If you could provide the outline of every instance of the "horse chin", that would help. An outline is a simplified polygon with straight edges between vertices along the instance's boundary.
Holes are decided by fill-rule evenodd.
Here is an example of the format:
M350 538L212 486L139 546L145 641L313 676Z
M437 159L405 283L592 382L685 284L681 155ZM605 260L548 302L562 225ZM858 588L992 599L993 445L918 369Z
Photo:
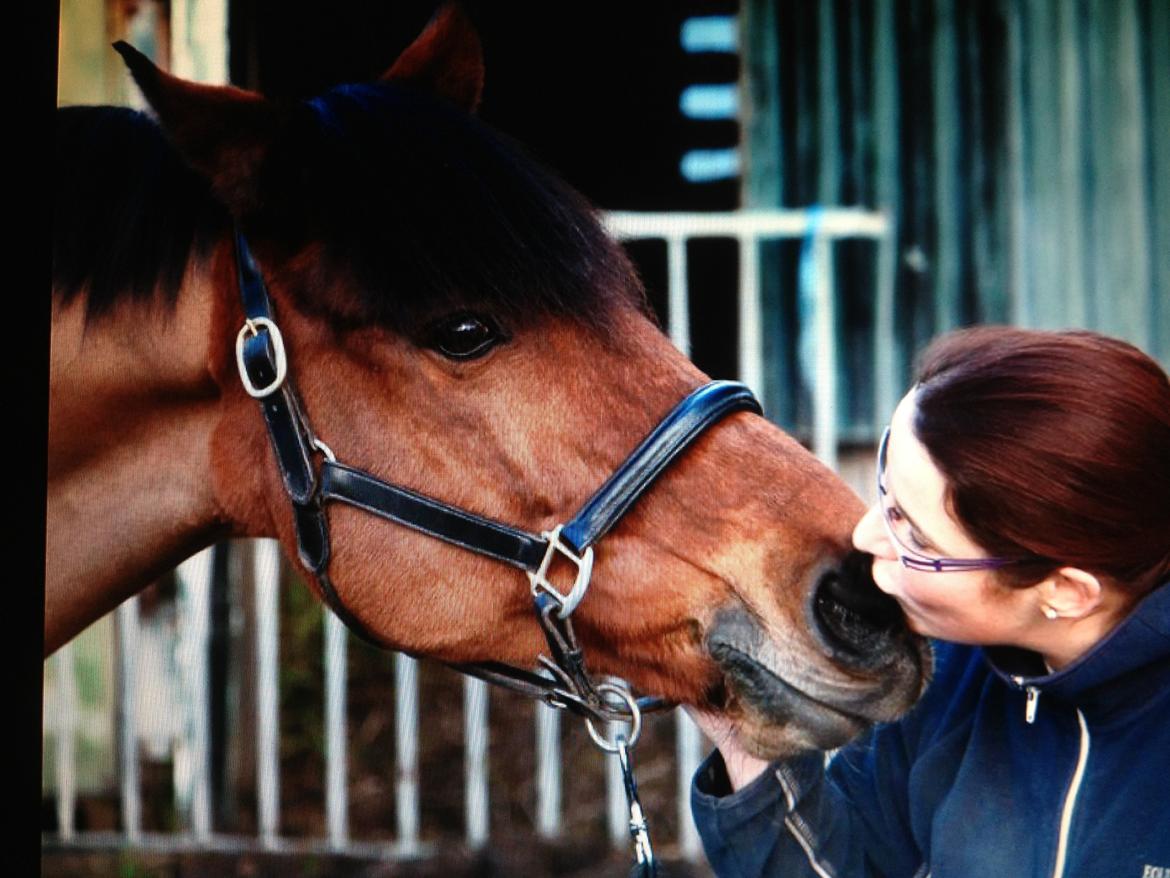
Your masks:
M753 754L764 759L780 758L811 749L828 750L836 748L858 736L872 724L871 720L841 707L828 704L788 683L749 657L730 648L719 651L718 659L724 669L730 695L726 710L735 717L740 743Z
M798 661L786 657L745 609L722 611L706 634L707 651L719 666L724 676L723 712L734 718L740 744L759 758L774 759L809 750L830 750L846 744L877 723L894 720L906 712L920 696L930 675L932 664L930 649L924 640L904 631L892 636L865 657L865 667L842 665L838 651L825 648L818 657L803 651Z
M750 710L737 721L737 741L743 749L760 759L771 760L787 758L809 751L828 751L844 745L862 733L869 724L854 718L839 714L832 718L827 716L813 728L803 721L799 724L776 724L774 720L765 719Z

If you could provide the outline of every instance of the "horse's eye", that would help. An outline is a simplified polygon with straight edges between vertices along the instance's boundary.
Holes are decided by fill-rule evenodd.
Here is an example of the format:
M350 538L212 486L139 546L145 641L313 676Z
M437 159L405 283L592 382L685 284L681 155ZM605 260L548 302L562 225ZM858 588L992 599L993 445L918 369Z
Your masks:
M434 328L431 334L431 346L448 358L459 360L471 360L482 356L504 338L502 333L491 318L472 314L464 313L440 321Z

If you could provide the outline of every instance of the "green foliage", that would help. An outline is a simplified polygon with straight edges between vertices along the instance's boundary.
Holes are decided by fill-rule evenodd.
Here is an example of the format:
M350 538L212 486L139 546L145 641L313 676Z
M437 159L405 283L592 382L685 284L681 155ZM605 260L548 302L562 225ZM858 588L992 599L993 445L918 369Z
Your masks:
M157 868L151 868L146 866L135 853L126 851L119 856L117 878L165 878L163 871Z
M324 678L323 670L324 607L300 577L286 566L281 585L281 637L280 684L281 760L321 762L324 757Z
M79 702L86 707L100 707L108 697L103 665L95 655L82 654L77 656L75 664L75 678Z

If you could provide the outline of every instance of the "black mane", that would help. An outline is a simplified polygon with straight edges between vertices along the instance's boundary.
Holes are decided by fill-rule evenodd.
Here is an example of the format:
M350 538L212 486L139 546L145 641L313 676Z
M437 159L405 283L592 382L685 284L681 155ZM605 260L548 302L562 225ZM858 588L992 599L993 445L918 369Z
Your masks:
M170 146L155 122L140 112L116 107L69 107L57 111L53 261L53 285L65 302L87 290L87 316L92 317L105 313L124 297L147 299L159 292L169 304L176 300L190 256L203 254L228 226L227 212L212 197L208 183L188 168Z
M257 176L259 208L242 222L271 281L284 259L265 265L264 251L286 258L312 248L322 270L309 276L290 270L280 279L307 304L328 313L338 326L374 323L409 332L434 315L460 306L484 307L516 321L548 313L602 321L611 297L629 297L648 313L641 285L623 251L604 234L585 199L525 155L518 145L452 106L391 83L342 86L310 102L284 107L284 125ZM173 302L189 255L203 251L228 228L227 211L216 203L206 182L185 167L154 122L137 112L109 108L60 110L54 279L66 298L88 286L90 315L103 312L122 296L149 296L157 288ZM328 300L336 278L347 278L345 301Z

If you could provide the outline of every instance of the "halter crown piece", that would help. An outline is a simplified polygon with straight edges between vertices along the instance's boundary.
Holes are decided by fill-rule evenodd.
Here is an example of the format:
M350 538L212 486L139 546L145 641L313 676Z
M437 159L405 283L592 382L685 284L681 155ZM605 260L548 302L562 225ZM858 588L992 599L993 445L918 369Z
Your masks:
M585 718L597 745L620 756L640 875L656 875L656 867L637 794L628 752L637 741L642 713L674 706L658 697L634 698L625 684L594 683L586 672L582 654L569 617L586 594L591 577L594 545L617 523L662 472L708 428L733 411L763 412L751 390L739 382L715 381L702 386L683 399L634 450L570 520L538 535L461 509L394 484L338 461L332 450L313 434L289 377L287 354L263 278L240 230L234 230L237 277L246 321L236 338L236 358L243 387L260 405L286 492L293 505L300 561L316 576L329 606L354 633L376 646L383 646L345 606L327 574L331 548L325 506L332 501L347 503L378 516L521 569L528 575L536 617L544 632L551 656L539 656L542 674L494 662L451 665L457 670L529 695L553 707L567 709ZM557 589L546 574L558 554L577 568L573 584L566 594ZM634 724L629 741L621 734L612 745L597 737L592 721L621 720Z

